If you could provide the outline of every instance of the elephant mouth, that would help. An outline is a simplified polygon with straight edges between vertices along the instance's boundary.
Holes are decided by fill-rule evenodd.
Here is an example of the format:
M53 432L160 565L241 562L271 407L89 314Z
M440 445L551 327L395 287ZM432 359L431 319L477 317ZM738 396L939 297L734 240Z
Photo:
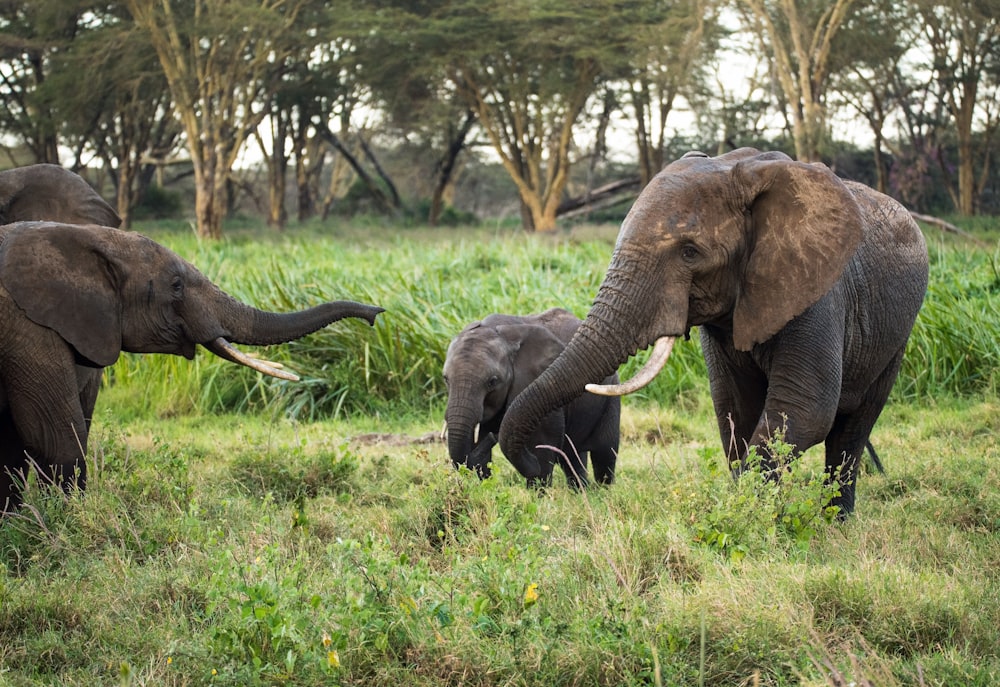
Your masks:
M239 350L222 336L202 345L216 355L231 362L245 366L267 375L289 381L299 381L300 378L296 375L283 370L280 363L260 359Z

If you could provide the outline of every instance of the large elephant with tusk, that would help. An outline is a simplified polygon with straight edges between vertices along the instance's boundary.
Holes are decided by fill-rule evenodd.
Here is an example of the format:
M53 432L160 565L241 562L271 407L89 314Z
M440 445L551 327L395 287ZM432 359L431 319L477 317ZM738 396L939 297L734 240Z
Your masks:
M359 318L372 325L383 308L351 301L333 301L291 314L260 311L229 296L191 265L170 250L141 235L99 225L72 225L53 222L18 222L0 227L0 513L17 508L21 499L20 488L30 461L37 466L43 478L69 489L74 483L82 488L87 480L85 459L90 421L99 389L99 370L115 362L121 352L173 354L193 358L198 344L221 357L271 375L294 380L295 376L269 363L246 355L232 344L267 345L295 340L343 318Z
M653 379L667 360L675 340L698 326L722 443L730 465L739 474L752 448L774 469L766 450L775 429L784 428L784 440L800 451L825 442L827 474L840 483L840 494L833 502L844 516L853 510L859 459L897 376L907 340L926 292L929 261L923 236L908 212L896 201L861 184L840 180L825 165L797 163L783 154L740 149L714 158L692 152L664 168L643 190L623 222L609 268L588 315L563 353L510 405L498 435L502 451L527 478L539 473L539 461L527 439L542 416L584 393L615 394L631 393ZM603 386L600 382L637 351L654 345L647 366L622 385Z

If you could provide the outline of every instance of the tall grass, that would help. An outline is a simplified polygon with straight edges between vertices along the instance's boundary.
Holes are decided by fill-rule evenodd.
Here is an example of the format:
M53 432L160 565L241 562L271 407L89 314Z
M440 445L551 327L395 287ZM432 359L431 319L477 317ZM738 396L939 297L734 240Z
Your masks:
M995 391L1000 387L1000 246L992 251L983 249L959 250L933 241L930 248L931 266L928 293L911 337L895 393L902 397L932 396L940 393L967 394L984 390Z
M449 341L468 323L495 312L530 314L558 305L584 317L604 275L612 249L613 229L583 241L565 233L555 237L526 236L520 233L452 230L385 233L371 228L344 236L308 236L231 241L218 244L197 243L187 235L153 235L182 253L230 293L258 307L280 311L308 307L326 299L350 299L374 303L386 308L372 329L357 321L344 320L298 341L260 353L284 363L303 378L298 384L271 380L203 354L192 364L165 356L125 356L108 377L117 392L130 397L137 412L171 413L238 411L263 408L304 419L424 411L442 402L444 387L440 372ZM956 248L932 242L932 264L929 291L911 338L895 392L898 398L915 398L943 393L964 394L998 388L1000 361L1000 281L997 252ZM676 348L669 366L637 399L665 403L708 383L696 336ZM623 366L623 375L630 375L646 360L644 351Z
M612 250L609 237L580 242L568 237L528 237L518 233L491 235L476 231L469 237L449 232L356 241L318 237L258 242L195 243L190 237L167 234L153 236L178 251L234 296L261 308L283 311L307 307L323 300L348 299L378 304L386 309L373 327L347 319L300 340L260 353L287 365L303 378L298 384L269 380L201 353L194 364L158 356L125 356L109 375L115 393L129 396L136 411L161 413L238 411L266 407L300 418L399 412L405 408L424 410L440 402L444 389L441 372L448 343L465 325L495 312L525 314L559 306L584 316L604 274ZM644 395L648 397L666 397L698 386L704 376L704 365L696 343L678 347L670 368ZM643 352L625 370L631 370L645 361Z

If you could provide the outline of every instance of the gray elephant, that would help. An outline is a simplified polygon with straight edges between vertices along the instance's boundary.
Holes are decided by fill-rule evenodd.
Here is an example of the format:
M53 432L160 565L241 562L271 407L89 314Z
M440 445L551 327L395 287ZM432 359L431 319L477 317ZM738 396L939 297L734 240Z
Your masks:
M347 301L325 303L300 312L279 314L257 310L228 296L190 264L166 248L139 234L94 225L80 226L48 222L20 222L0 227L0 486L0 509L10 510L20 505L20 486L31 457L44 478L69 489L75 481L82 489L86 480L85 459L90 420L97 396L99 376L92 373L115 362L121 351L176 354L192 359L198 343L222 358L283 378L295 377L240 352L231 344L270 345L297 339L345 317L362 318L372 325L380 307Z
M826 474L840 483L840 495L833 500L843 517L854 509L859 458L896 378L909 334L926 292L929 260L923 236L908 212L894 200L857 183L839 180L825 165L796 163L783 154L740 149L715 158L692 152L664 168L641 193L623 223L607 273L585 321L560 357L511 404L500 430L499 446L522 474L530 478L544 472L528 438L551 409L566 404L585 392L625 394L649 382L661 370L674 340L698 325L723 447L736 475L744 468L749 448L768 461L767 446L775 430L784 427L785 441L801 451L824 441ZM626 384L609 388L598 384L631 355L655 343L648 365Z
M465 327L449 345L444 366L444 377L448 390L446 421L449 455L456 466L466 465L483 477L490 475L489 464L497 433L509 404L525 388L561 353L581 323L580 319L564 309L554 308L542 313L523 316L492 314ZM620 429L620 399L587 395L547 412L527 439L533 447L552 446L560 451L544 450L537 474L530 475L529 485L545 486L551 483L553 464L558 462L571 486L581 487L587 484L587 459L589 454L597 483L608 484L614 481ZM612 373L605 381L614 384L618 377Z
M94 224L112 227L120 227L121 219L113 208L80 176L57 165L49 164L37 164L0 171L0 225L21 221L46 220L71 224Z

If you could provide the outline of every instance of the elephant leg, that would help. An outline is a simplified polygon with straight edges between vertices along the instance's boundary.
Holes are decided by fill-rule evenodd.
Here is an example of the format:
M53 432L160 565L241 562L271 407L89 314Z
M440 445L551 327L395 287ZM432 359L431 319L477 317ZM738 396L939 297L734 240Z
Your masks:
M836 419L843 381L843 362L844 320L835 307L813 307L791 322L776 336L753 351L753 356L767 376L767 391L762 410L749 443L763 459L763 466L775 471L775 477L779 477L781 468L773 454L773 437L780 432L784 443L793 446L793 456L825 441Z
M103 368L98 368L82 366L77 366L77 382L79 390L79 400L88 432L92 424L93 414L102 380Z
M590 457L595 481L602 485L611 485L615 479L615 473L620 441L620 399L609 399L607 403L603 405L603 409L597 429L591 436L590 443Z
M617 441L613 448L605 446L591 451L591 459L595 483L602 485L612 485L615 479L615 475L617 456Z
M851 412L838 414L834 425L826 439L825 468L828 480L836 480L840 486L840 495L831 500L831 504L840 508L839 514L841 518L853 512L855 504L856 486L862 455L872 430L889 396L899 370L905 349L905 345L893 357L885 369L868 389L857 408Z
M719 431L728 466L736 477L746 469L745 460L746 452L763 413L767 389L767 378L748 355L727 351L715 336L709 335L709 327L703 327L701 339L704 354L709 371L711 394Z
M564 445L565 420L561 411L555 411L544 417L538 428L530 437L527 448L531 450L536 450L541 470L539 476L527 479L528 487L544 489L551 486L553 469L556 463L562 464L562 458L557 451L563 451Z
M17 355L10 356L4 363L4 378L7 383L8 401L13 423L28 455L34 462L42 480L58 485L67 493L75 486L84 489L86 482L86 467L85 460L88 438L88 425L80 401L81 397L74 368L73 353L60 343L52 356L44 358L43 363Z
M28 462L24 446L13 423L13 419L9 411L0 412L0 515L17 510L21 503L21 494L23 485L27 477Z

